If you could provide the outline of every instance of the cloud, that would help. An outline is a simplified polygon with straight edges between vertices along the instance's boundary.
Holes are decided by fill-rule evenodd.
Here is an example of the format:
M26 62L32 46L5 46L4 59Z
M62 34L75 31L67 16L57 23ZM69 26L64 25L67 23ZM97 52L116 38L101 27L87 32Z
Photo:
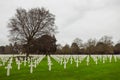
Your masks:
M82 12L83 12L83 13L82 17L78 15L73 15L75 16L70 17L66 24L68 24L68 26L61 32L66 34L63 35L66 36L65 42L69 41L69 43L73 41L72 40L77 37L81 38L85 40L89 39L90 38L98 38L98 39L103 36L106 35L113 36L114 39L112 40L117 41L119 38L120 40L120 37L117 36L120 34L119 29L120 29L119 25L120 26L119 20L120 22L120 15L119 17L120 11L120 6L118 6L119 1L117 0L113 3L113 1L112 0L107 1L107 0L105 2L101 0L99 2L99 0L93 3L87 3L90 5L84 5L86 6L81 5L83 6L82 10L78 4L78 6L74 6L74 10L72 11L76 12L75 11L79 13ZM73 19L73 23L72 21ZM70 39L71 37L72 39Z
M120 25L120 4L120 0L37 0L39 1L33 0L1 0L0 3L0 12L1 10L0 17L0 25L1 23L0 30L0 41L1 41L0 45L2 45L2 43L6 44L8 43L8 39L7 35L9 34L8 31L7 24L12 16L14 16L16 7L17 8L20 7L27 9L33 8L36 7L44 7L50 10L50 12L56 15L56 21L55 21L58 28L59 33L57 34L56 35L59 44L60 43L64 44L67 43L71 43L74 38L78 37L84 39L82 40L86 40L92 37L93 38L99 38L104 35L109 35L113 36L114 40L115 41L119 39L120 39L120 35L119 37L120 31L119 33Z

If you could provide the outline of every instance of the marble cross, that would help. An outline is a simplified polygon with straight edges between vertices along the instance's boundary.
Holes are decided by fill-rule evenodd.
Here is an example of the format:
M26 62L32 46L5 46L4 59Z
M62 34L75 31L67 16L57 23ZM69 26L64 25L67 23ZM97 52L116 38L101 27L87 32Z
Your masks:
M105 63L105 57L103 55L103 63Z
M72 55L70 58L70 62L72 65L73 60Z
M34 66L32 62L32 60L29 66L30 68L30 73L34 72L33 71L33 68Z
M80 59L76 58L76 67L78 67L79 60Z
M89 64L89 55L88 55L86 60L87 62L87 67Z
M36 69L37 61L38 60L35 60L34 62L34 66Z
M60 58L60 64L61 66L63 62L63 58Z
M7 76L11 75L10 74L10 69L12 69L11 63L10 65L9 63L7 67L4 68L7 69Z
M3 67L5 64L6 60L1 61L3 62Z
M109 55L109 61L111 64L112 60L112 55Z
M98 57L96 57L95 60L96 64L98 64Z
M18 59L17 65L18 63L18 70L20 70L20 66L21 64L19 60Z
M25 57L24 62L24 66L26 66L26 63L27 61Z
M52 63L50 62L48 62L49 70L50 71L51 71L51 67Z
M64 69L66 69L66 66L67 62L65 58L63 64L64 62Z

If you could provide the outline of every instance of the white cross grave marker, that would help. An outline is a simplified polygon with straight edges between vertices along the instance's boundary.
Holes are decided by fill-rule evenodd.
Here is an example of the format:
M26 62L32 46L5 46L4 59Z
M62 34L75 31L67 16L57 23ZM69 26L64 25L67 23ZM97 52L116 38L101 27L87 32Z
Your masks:
M112 55L109 55L109 61L111 64L112 60Z
M48 63L49 71L51 71L51 67L52 63L51 64L50 56L46 57L48 58Z
M78 57L79 59L79 63L81 63L82 59L82 57Z
M89 54L87 57L87 61L86 59L87 63L87 67L89 64Z
M98 63L98 57L95 57L95 61L97 65Z
M7 67L4 68L7 69L7 76L11 75L10 74L10 69L12 69L11 63L10 65L9 63Z
M105 63L105 57L103 55L103 63Z
M27 62L25 57L24 62L24 66L26 66L26 62Z
M3 67L5 64L6 60L1 61L3 62Z
M34 66L32 62L32 60L29 66L30 66L30 73L34 72L33 71L33 68Z
M63 62L63 58L60 58L60 64L61 66Z
M52 63L50 62L48 62L49 70L50 71L51 71L51 67Z
M18 63L18 70L20 70L20 64L21 64L19 60L18 59L17 65Z
M66 69L66 66L67 62L65 58L64 59L64 63L63 61L64 65L64 69Z
M36 69L37 61L38 60L35 60L34 65Z
M76 62L76 67L78 67L79 59L77 57Z
M70 58L70 62L72 65L73 60L72 55Z

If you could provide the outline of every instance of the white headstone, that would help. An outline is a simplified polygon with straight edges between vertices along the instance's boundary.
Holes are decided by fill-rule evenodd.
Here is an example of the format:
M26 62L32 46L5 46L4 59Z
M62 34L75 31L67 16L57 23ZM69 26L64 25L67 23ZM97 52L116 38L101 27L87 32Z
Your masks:
M78 67L79 59L77 57L76 62L76 67Z
M78 57L79 59L79 63L81 63L82 59L82 57Z
M27 61L25 57L24 62L24 66L26 66L26 63Z
M98 64L98 57L96 57L95 60L96 64Z
M72 55L70 58L70 62L72 65L73 60Z
M37 61L38 60L35 60L34 62L34 66L36 69Z
M10 69L12 69L11 63L10 65L9 63L7 67L4 68L7 69L7 76L11 75L10 74Z
M63 58L60 58L60 64L61 66L63 62Z
M4 66L6 62L6 60L1 61L4 63L2 65Z
M52 63L51 64L50 56L47 56L48 62L48 68L49 66L48 70L51 71L51 67Z
M32 60L29 66L30 66L30 73L34 72L33 71L33 68L34 66L32 62Z
M10 58L9 63L11 64L13 60L13 58Z
M89 55L88 55L86 60L87 62L87 67L89 64Z
M105 63L105 57L103 55L103 63Z
M64 63L63 61L64 65L64 69L66 69L66 65L67 63L65 57L64 59Z
M92 55L92 57L95 62L95 64L98 64L98 56L96 55Z
M18 59L17 65L18 63L18 70L20 70L20 66L21 64L19 60Z
M111 64L112 60L112 55L109 55L109 61Z
M16 62L18 62L18 58L17 57L15 58Z
M48 65L49 69L47 70L51 71L51 67L52 63L50 62L48 62Z

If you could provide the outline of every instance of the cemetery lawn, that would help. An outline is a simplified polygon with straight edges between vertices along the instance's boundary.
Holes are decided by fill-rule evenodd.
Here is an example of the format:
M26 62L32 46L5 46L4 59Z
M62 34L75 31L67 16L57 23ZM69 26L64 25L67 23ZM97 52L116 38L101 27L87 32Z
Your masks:
M107 61L104 63L103 63L99 61L98 62L97 66L94 61L90 58L90 64L88 67L86 64L86 60L83 60L82 63L79 63L79 67L77 69L75 62L72 64L71 65L69 61L67 64L66 69L64 69L63 65L61 65L55 61L52 57L51 59L53 64L52 66L52 70L50 71L48 71L48 67L47 58L46 56L39 64L38 66L37 64L37 67L33 69L33 73L30 73L30 68L27 64L25 67L23 62L21 65L21 67L19 71L17 68L16 62L12 63L12 69L10 71L10 76L6 76L6 71L5 66L0 66L0 80L120 80L120 60L116 62L112 58L112 62Z

